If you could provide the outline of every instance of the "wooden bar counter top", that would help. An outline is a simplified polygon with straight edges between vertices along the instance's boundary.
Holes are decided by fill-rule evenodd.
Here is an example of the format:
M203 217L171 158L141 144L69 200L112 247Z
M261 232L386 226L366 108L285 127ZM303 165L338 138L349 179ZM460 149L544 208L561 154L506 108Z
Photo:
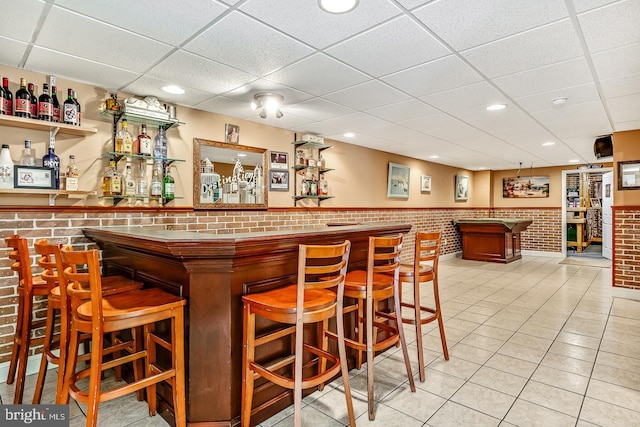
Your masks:
M83 233L103 250L104 275L127 273L149 286L158 287L187 298L185 326L187 383L187 421L190 426L234 426L240 423L242 333L242 295L266 290L289 283L296 277L298 244L334 244L348 239L352 243L349 268L365 268L368 237L410 232L411 224L382 222L284 231L228 234L212 234L174 230L152 227L119 227L85 228ZM276 386L267 385L255 388L253 424L257 424L291 404L291 394ZM287 340L265 350L271 353L262 356L276 356L289 350ZM171 413L169 398L163 416ZM159 389L160 397L171 396L165 390ZM269 328L266 323L258 327Z

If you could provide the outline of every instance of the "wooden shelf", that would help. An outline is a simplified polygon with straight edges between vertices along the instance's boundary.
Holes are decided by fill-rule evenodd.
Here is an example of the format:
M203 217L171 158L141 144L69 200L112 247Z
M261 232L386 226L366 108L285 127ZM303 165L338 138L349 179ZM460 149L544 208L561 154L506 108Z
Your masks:
M61 123L50 122L34 119L30 119L19 117L4 115L0 115L0 126L9 126L21 128L51 132L52 131L63 134L83 136L89 135L97 133L97 129L79 126L75 126Z
M83 203L88 196L95 196L97 191L70 191L66 190L44 189L27 189L20 188L16 189L0 189L0 194L9 194L32 195L49 195L49 206L55 206L55 199L59 196L64 196L73 199L83 199Z

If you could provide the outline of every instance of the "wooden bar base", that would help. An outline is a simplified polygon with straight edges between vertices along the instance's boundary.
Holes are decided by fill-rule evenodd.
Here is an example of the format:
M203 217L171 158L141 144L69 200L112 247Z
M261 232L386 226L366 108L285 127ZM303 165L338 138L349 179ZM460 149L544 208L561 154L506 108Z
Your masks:
M520 233L526 229L532 222L531 220L473 219L455 220L462 237L462 259L503 263L508 263L522 258L521 251L521 238Z

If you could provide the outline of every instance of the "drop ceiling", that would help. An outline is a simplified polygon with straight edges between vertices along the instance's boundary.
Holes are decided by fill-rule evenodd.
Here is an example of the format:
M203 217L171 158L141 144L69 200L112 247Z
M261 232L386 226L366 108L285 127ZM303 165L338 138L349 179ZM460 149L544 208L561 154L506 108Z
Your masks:
M143 96L154 95L167 102L305 133L314 133L330 139L466 169L514 169L520 164L536 167L567 165L570 160L596 164L592 146L596 136L640 128L640 0L361 0L356 10L335 16L322 11L315 0L255 0L233 1L118 0L102 1L70 0L0 0L4 23L0 28L0 63ZM284 117L262 119L248 107L256 92L275 92L285 97ZM171 95L159 89L168 84L183 86L185 95ZM507 109L490 112L485 106L495 103L507 104ZM566 105L554 108L552 99L568 97ZM344 132L354 132L355 138L344 138Z

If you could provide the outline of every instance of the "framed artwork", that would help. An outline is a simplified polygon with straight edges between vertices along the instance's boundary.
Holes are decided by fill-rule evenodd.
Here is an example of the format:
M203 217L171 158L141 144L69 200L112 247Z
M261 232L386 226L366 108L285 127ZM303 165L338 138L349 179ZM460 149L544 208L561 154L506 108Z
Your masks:
M408 166L398 164L389 162L388 179L388 186L387 197L394 198L403 198L407 199L409 197L410 169Z
M469 177L462 175L456 175L455 180L455 201L464 201L468 200L469 194Z
M45 167L14 165L14 187L17 188L46 189L51 189L55 188L54 173L52 168Z
M601 207L600 199L598 198L590 198L590 203L591 207Z
M421 178L421 184L420 188L421 192L430 192L431 190L431 176L422 175Z
M270 168L275 169L288 170L288 155L286 152L282 152L270 151Z
M239 142L239 126L237 125L229 124L225 124L225 142L229 143L238 144Z
M269 171L269 191L289 191L289 170L273 170L273 169Z
M640 161L622 161L618 163L618 190L636 190L640 189Z
M548 198L550 182L549 176L534 176L532 177L515 177L503 178L503 198Z

